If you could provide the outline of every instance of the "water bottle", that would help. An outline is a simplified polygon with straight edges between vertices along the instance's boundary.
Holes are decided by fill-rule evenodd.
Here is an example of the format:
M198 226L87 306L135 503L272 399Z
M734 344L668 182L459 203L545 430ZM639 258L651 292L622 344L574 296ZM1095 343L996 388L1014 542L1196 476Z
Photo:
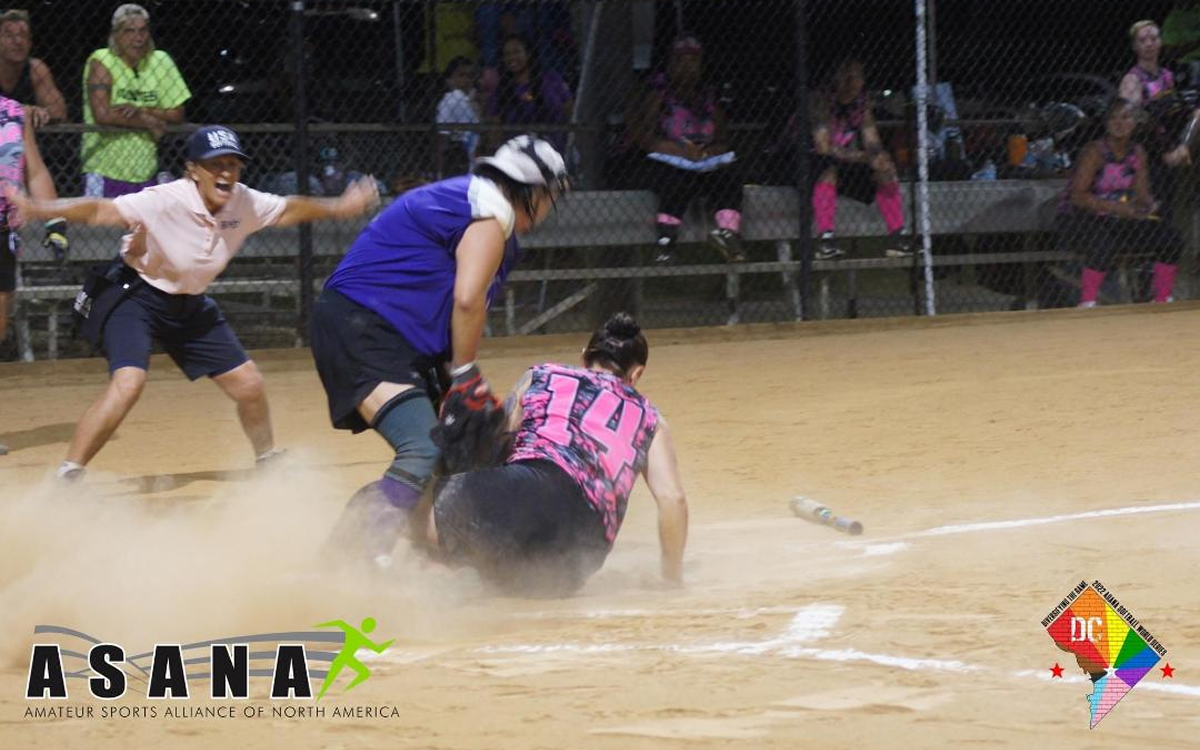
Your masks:
M997 172L996 167L993 161L989 158L985 163L981 169L977 171L972 175L971 179L977 181L993 181L997 179Z

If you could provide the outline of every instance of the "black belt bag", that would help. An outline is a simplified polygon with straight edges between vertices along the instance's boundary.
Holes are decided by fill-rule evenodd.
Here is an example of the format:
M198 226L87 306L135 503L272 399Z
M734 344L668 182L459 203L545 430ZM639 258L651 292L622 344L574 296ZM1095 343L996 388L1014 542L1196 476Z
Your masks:
M74 303L75 333L98 349L102 344L104 327L117 305L144 282L136 272L125 264L120 256L110 262L92 267Z

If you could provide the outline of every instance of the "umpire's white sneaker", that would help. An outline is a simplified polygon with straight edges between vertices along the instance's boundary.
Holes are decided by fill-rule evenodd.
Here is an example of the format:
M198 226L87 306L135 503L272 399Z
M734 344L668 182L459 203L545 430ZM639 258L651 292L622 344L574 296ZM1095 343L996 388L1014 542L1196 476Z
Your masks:
M74 483L82 479L86 472L86 468L82 465L71 461L63 461L55 472L55 477L60 481L67 484Z
M284 449L273 448L256 457L255 468L259 470L268 470L273 467L281 464L283 460L287 455L288 451Z

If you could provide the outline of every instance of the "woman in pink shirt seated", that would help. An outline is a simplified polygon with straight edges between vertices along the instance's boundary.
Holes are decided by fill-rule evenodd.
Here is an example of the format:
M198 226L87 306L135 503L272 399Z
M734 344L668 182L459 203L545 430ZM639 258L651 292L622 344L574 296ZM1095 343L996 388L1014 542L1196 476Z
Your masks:
M102 343L109 363L110 381L105 393L90 406L77 425L66 459L56 472L60 479L80 479L88 462L96 455L136 403L145 385L152 343L156 339L190 380L208 376L237 403L238 415L259 463L276 454L262 374L248 356L217 305L204 291L231 261L249 235L268 226L282 227L325 218L347 219L360 214L379 203L373 177L354 183L336 200L274 195L252 190L239 182L246 156L234 131L220 125L200 129L189 139L185 178L114 199L87 198L36 202L10 189L10 199L25 218L63 217L70 221L130 228L121 245L121 265L114 289L129 286L99 326L98 342ZM89 317L99 314L98 295Z

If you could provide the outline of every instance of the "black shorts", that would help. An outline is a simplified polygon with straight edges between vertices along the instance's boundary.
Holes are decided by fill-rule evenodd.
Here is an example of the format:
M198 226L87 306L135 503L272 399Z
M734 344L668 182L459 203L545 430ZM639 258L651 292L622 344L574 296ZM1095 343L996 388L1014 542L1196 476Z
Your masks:
M436 409L440 399L442 359L420 355L386 319L331 289L325 289L314 304L310 326L311 351L321 380L327 395L331 421L335 428L361 432L371 428L356 409L382 381L417 386L427 392Z
M875 171L869 164L839 161L829 156L814 154L812 158L811 172L814 184L825 171L832 167L836 172L838 194L868 205L873 202L878 188L875 178Z
M19 245L19 239L17 233L6 230L0 230L0 293L14 292L16 284L17 253Z
M165 351L190 380L221 375L249 361L249 357L214 300L206 295L178 295L166 293L146 283L140 285L115 307L104 327L103 344L111 373L119 368L130 366L147 370L154 340L159 340Z
M531 596L565 596L574 592L601 567L610 549L601 517L585 497L581 488L567 473L550 461L521 461L494 468L455 475L445 480L437 490L433 506L440 546L448 562L468 564L478 569L484 578L509 593Z

